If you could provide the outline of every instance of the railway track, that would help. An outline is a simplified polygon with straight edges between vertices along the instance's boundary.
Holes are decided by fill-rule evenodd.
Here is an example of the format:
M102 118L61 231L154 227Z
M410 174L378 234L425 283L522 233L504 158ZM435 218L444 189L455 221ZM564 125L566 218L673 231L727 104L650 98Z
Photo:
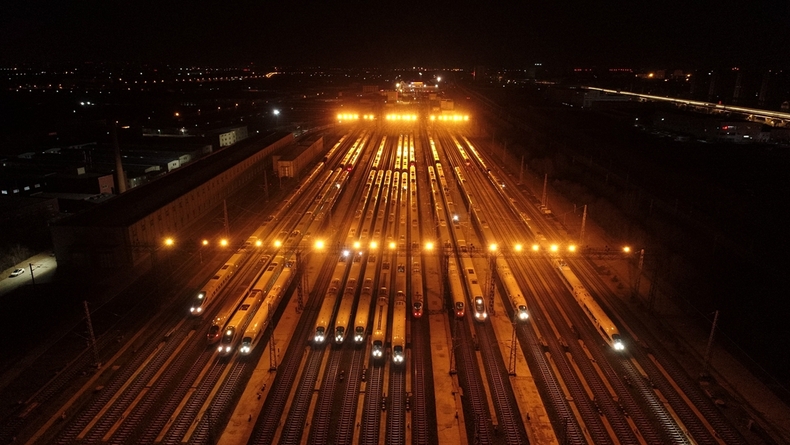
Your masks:
M480 348L488 379L497 415L499 429L504 433L505 440L509 444L522 444L529 443L508 376L508 372L504 364L491 323L485 323L481 325L477 325L475 329L479 343L485 347Z

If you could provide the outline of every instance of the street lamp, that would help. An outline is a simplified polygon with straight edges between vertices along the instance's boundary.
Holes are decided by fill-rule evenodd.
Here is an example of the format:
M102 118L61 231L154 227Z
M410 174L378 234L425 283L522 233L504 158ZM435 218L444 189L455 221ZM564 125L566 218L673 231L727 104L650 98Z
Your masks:
M276 122L276 126L279 126L279 118L280 110L278 109L274 109L273 112L274 116L275 114Z

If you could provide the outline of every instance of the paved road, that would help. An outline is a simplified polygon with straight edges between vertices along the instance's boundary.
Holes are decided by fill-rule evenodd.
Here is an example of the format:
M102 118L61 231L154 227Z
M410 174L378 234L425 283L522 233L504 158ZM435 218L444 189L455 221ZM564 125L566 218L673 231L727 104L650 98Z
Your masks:
M10 268L3 270L0 276L0 297L21 286L33 284L32 279L37 283L48 282L54 278L57 263L55 257L48 252L42 252L27 259ZM25 270L23 274L16 277L10 277L10 275L16 268L21 268ZM31 273L31 263L32 265L32 276Z

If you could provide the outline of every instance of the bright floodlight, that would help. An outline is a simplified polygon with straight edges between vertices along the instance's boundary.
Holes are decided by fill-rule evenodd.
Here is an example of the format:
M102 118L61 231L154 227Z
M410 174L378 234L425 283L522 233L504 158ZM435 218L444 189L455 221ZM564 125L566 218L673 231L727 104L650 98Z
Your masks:
M552 244L550 247L550 249L552 252L556 252L558 250L558 246L556 244Z
M515 251L517 252L521 252L523 247L522 246L521 244L516 244L514 247Z
M376 241L372 241L370 244L370 248L372 249L376 249L378 245Z
M173 238L166 238L164 242L164 244L168 246L172 246L174 243L174 242Z
M390 242L389 244L389 248L391 249L395 249L396 247L396 243L394 242Z
M344 250L342 253L343 256L345 257L349 256L350 252L348 250Z
M362 244L358 241L354 242L353 245L354 249L359 249L361 245Z
M434 248L434 244L431 242L427 242L425 245L426 250L432 250Z
M317 240L315 243L315 248L320 250L324 248L324 241L322 240Z
M533 244L532 249L534 251L538 251L539 249L539 245L537 244Z
M280 111L278 109L274 109L273 112L274 115L276 116L280 114Z
M629 248L631 247L625 246L623 249L623 250L625 253L629 253L631 249Z
M568 246L568 251L573 252L575 252L576 248L576 246L575 245L572 245Z
M205 239L202 240L202 245L205 246L209 244L209 241Z
M280 248L282 246L282 242L279 240L275 240L274 245L276 248Z
M258 247L262 246L262 240L258 239L255 243L256 247Z
M492 252L496 252L498 247L497 244L492 244L489 246L489 250Z
M220 240L220 245L224 247L228 245L228 240L223 238L223 239Z

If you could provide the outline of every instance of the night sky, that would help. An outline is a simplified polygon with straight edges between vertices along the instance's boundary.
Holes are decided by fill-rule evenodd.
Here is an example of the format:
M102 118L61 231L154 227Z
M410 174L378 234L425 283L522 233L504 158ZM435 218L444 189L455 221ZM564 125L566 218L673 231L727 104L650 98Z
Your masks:
M677 1L530 1L501 3L476 1L436 2L394 6L398 2L268 1L249 2L73 1L13 0L0 5L0 63L76 62L126 61L183 64L243 64L357 67L406 67L417 65L432 67L466 67L478 64L519 68L537 62L547 64L646 67L752 66L785 68L790 60L790 2L774 0Z

